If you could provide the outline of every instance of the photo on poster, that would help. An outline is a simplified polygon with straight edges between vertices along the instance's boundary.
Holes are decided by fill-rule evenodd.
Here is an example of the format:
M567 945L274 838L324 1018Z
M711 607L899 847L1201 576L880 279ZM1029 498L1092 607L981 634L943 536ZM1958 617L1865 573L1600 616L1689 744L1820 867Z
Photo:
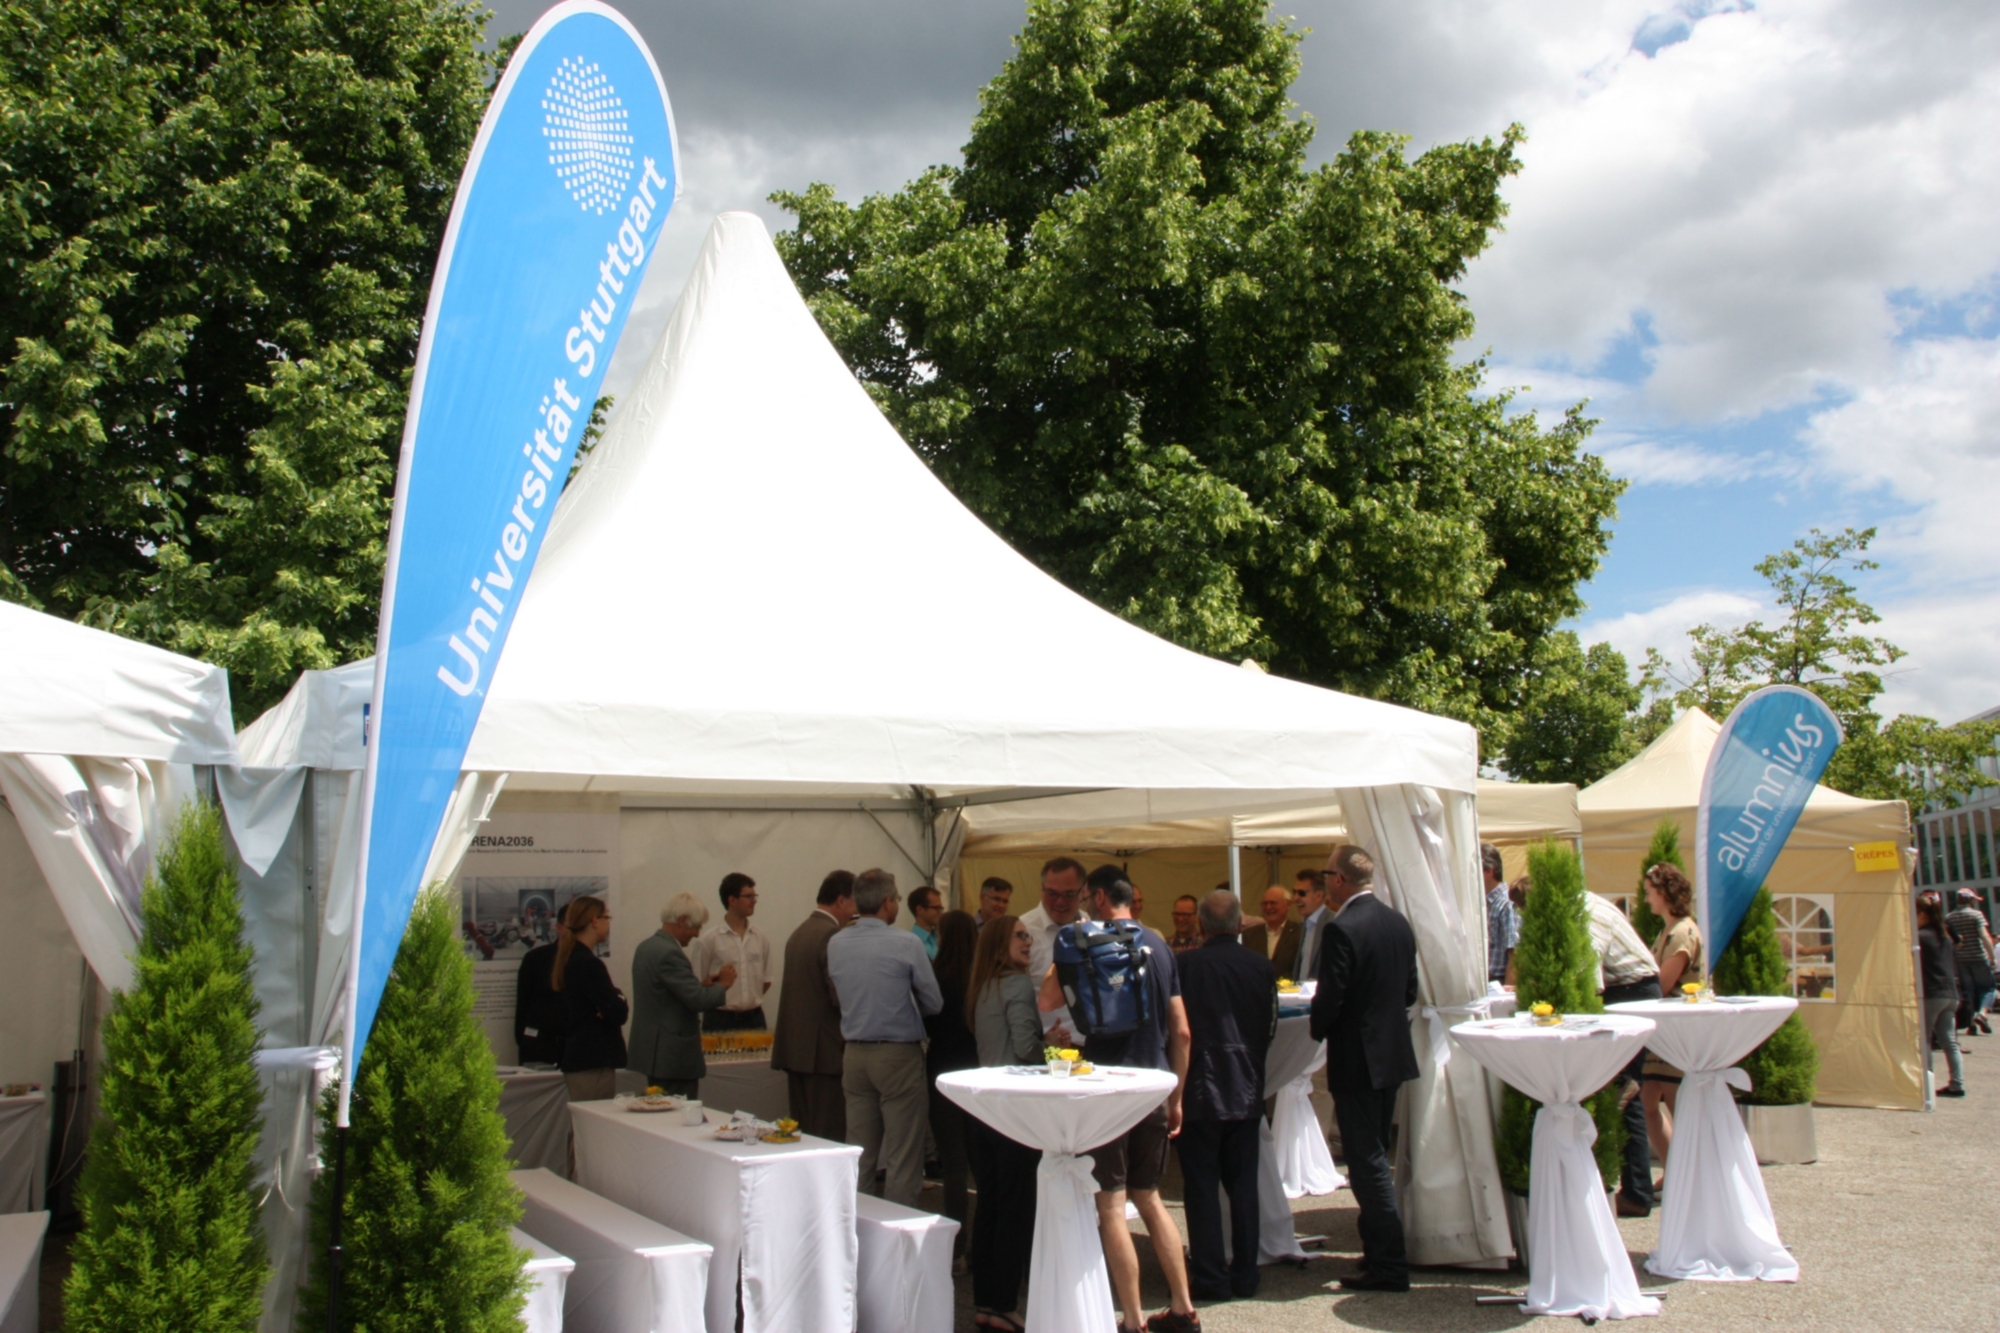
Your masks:
M608 899L611 879L606 875L525 876L514 875L462 876L462 939L467 953L478 963L518 959L537 946L558 941L561 916L572 899L586 895ZM609 945L598 946L598 957L609 957Z

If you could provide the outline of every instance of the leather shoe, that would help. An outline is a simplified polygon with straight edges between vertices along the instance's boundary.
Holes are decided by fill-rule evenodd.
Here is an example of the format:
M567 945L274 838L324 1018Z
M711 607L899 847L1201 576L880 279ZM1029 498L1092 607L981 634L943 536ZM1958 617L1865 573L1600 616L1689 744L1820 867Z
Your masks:
M1339 1279L1339 1285L1344 1291L1408 1292L1410 1288L1408 1277L1393 1277L1364 1272Z
M1616 1215L1621 1218L1644 1218L1650 1216L1651 1208L1629 1201L1621 1195L1616 1198L1615 1207Z

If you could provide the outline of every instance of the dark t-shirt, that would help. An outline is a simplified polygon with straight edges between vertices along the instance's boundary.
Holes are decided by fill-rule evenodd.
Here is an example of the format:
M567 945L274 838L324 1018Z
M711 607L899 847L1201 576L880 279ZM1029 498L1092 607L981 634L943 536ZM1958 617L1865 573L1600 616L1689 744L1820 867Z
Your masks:
M1175 954L1160 933L1140 924L1142 943L1149 951L1146 981L1148 992L1149 1020L1132 1033L1115 1036L1087 1038L1079 1049L1092 1064L1169 1070L1167 1040L1169 1000L1182 994Z

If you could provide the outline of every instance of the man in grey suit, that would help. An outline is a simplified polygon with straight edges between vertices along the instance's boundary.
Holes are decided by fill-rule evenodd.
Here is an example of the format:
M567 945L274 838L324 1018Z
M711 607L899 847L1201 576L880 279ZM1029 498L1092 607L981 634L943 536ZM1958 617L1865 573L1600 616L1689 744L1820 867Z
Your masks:
M646 1075L649 1083L674 1096L696 1097L705 1069L699 1014L722 1006L736 974L733 967L725 965L714 977L698 978L687 951L708 919L708 910L696 897L683 893L670 900L662 911L662 928L637 946L633 957L632 1022L630 1033L628 1067Z

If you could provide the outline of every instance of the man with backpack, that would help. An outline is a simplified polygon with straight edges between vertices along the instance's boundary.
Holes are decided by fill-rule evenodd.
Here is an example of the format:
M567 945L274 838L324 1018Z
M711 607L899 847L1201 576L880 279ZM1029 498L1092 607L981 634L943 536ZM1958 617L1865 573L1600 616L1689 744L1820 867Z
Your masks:
M1182 1333L1202 1327L1192 1305L1180 1234L1158 1193L1171 1136L1179 1133L1191 1038L1174 955L1161 935L1133 919L1133 887L1121 867L1104 864L1086 878L1091 919L1061 928L1053 962L1043 981L1039 1004L1044 1013L1067 1007L1076 1028L1082 1055L1094 1065L1169 1069L1180 1082L1160 1107L1116 1141L1091 1149L1102 1243L1123 1330ZM1124 1212L1128 1196L1144 1222L1169 1289L1171 1307L1147 1320L1141 1301L1138 1258Z

